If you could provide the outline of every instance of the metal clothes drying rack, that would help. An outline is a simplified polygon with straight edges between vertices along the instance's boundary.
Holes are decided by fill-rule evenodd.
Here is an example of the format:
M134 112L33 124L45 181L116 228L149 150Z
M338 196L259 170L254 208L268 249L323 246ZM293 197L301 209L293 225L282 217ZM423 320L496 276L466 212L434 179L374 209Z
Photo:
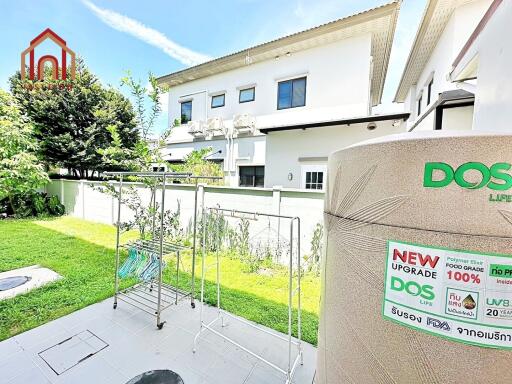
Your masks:
M105 172L105 176L119 176L119 189L117 218L115 284L115 291L113 307L115 310L120 300L138 308L147 313L156 317L156 324L158 329L162 328L165 322L160 319L162 311L184 299L190 297L192 308L195 308L194 296L195 292L195 271L196 249L199 179L220 179L220 177L194 176L190 173L156 172ZM152 239L142 239L122 245L120 243L120 233L123 179L126 176L149 178L154 178L154 185L155 191L152 200L153 209L152 224ZM165 241L163 224L165 208L165 196L167 180L185 179L194 180L195 185L193 227L193 243L191 248ZM156 254L158 258L158 271L155 278L145 282L141 282L123 290L119 291L119 276L120 252L121 248L129 249L133 248L137 250ZM183 265L179 253L186 249L192 249L192 260L190 290L179 289L179 268ZM176 254L176 287L162 282L163 266L163 257L172 254ZM156 221L157 212L156 208L157 190L160 181L161 190L160 209L160 230L157 234ZM204 201L204 189L202 189L201 206Z
M220 266L219 245L216 252L216 262L209 267L216 267L217 301L216 305L218 312L216 318L206 324L203 320L204 292L205 275L207 267L205 266L206 244L206 226L203 226L202 243L201 296L200 319L200 328L194 339L193 353L196 352L197 343L202 332L207 330L229 342L286 376L286 384L291 384L294 373L299 363L303 365L303 358L301 324L301 281L300 258L300 218L296 217L238 210L224 209L217 207L203 208L202 217L204 222L207 213L243 219L258 220L258 217L276 218L280 226L281 219L288 219L290 223L290 239L289 250L290 254L288 266L288 330L287 337L282 336L232 314L220 308ZM284 341L288 342L288 362L285 370L256 352L251 350L229 337L214 329L213 325L220 320L224 328L224 315ZM292 338L293 308L293 299L294 295L298 295L297 306L297 338ZM295 226L297 235L296 262L297 273L296 284L294 288L294 230ZM296 355L292 352L293 346L296 347Z
M195 307L192 288L188 291L179 288L179 272L181 260L180 256L180 252L191 247L186 247L164 241L162 256L159 253L159 241L138 240L124 244L119 246L122 248L151 252L159 255L159 271L156 278L148 281L144 281L120 291L116 291L113 307L117 309L117 300L120 300L136 307L149 314L157 316L157 325L158 329L162 328L165 322L160 320L160 315L162 311L188 297L191 297L191 307ZM175 253L176 257L176 287L170 285L162 282L160 275L163 270L162 257Z

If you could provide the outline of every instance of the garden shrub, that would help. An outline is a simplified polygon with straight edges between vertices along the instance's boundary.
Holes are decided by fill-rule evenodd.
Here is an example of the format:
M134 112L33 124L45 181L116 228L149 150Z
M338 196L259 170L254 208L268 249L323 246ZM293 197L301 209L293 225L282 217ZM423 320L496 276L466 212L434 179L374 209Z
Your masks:
M32 192L24 194L19 194L14 196L10 199L6 198L0 201L0 214L4 217L11 216L19 218L50 216L62 216L65 212L65 207L59 200L57 196L50 196L43 192Z

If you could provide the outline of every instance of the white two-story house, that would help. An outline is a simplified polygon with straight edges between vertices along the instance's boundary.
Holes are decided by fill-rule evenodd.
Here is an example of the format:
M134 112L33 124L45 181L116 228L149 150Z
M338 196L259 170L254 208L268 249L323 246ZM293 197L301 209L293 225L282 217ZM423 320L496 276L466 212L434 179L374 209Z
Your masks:
M465 44L490 7L492 0L428 0L423 16L421 21L396 93L394 101L400 103L404 103L404 110L411 114L407 122L407 130L471 130L473 126L473 118L475 98L474 91L474 85L471 81L455 83L449 77L454 62Z
M255 187L284 187L323 190L326 182L326 164L329 153L364 139L403 131L402 122L407 119L408 113L385 115L372 115L372 107L380 103L399 9L399 2L395 2L259 45L180 71L159 78L159 83L169 85L169 121L178 123L168 140L165 157L168 162L179 162L194 149L212 147L208 159L221 162L225 173L226 184L232 186Z

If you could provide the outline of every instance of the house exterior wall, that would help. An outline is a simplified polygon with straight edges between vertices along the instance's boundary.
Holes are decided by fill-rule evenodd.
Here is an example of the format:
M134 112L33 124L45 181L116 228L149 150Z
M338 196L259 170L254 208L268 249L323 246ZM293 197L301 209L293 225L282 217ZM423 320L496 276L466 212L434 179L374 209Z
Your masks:
M452 63L484 14L493 0L477 0L456 8L444 29L427 63L423 69L417 83L409 91L406 102L404 104L405 111L410 112L411 116L406 124L409 131L428 110L429 106L437 100L440 93L450 90L456 89L455 85L448 80L447 76L451 70ZM431 94L431 103L427 106L427 88L431 79L434 79ZM417 101L422 95L422 104L420 116L417 113ZM424 126L426 118L420 124ZM429 129L434 129L433 124ZM471 129L470 125L467 129Z
M474 106L466 106L455 108L445 109L443 113L443 129L450 130L463 130L467 131L473 129L473 120Z
M282 56L277 60L273 59L225 72L172 87L169 93L169 119L171 123L180 116L180 100L190 99L182 96L202 91L206 91L192 96L192 120L203 120L207 117L221 117L228 126L233 115L246 113L257 116L257 127L262 127L367 115L369 106L371 35L366 34L294 53L290 57ZM277 110L277 89L279 81L302 76L307 76L306 95L306 105L302 107ZM239 88L255 85L255 102L239 103ZM188 135L186 126L174 130L168 143L185 140L192 140L192 136ZM211 108L211 95L225 92L225 107Z
M169 93L169 119L171 123L180 116L180 101L192 100L192 121L203 121L211 117L221 117L225 126L230 128L234 115L247 113L256 117L256 128L263 128L363 116L368 115L370 102L371 58L371 34L365 34L319 46L275 59L269 60L172 87ZM212 146L212 152L223 151L209 158L223 161L226 185L238 186L240 165L265 165L265 186L282 185L286 183L273 168L295 163L298 157L307 156L312 152L307 145L302 145L301 131L295 131L287 136L288 143L285 151L268 156L268 137L256 130L254 135L242 135L234 138L231 146L222 134L211 139L195 138L189 134L187 124L173 128L163 157L172 161L178 161L193 150ZM306 76L306 106L277 110L278 81ZM324 132L308 130L307 139L323 143L321 152L325 158L330 150L339 149ZM239 104L239 89L255 86L255 101ZM225 92L225 106L211 109L211 97ZM300 188L295 180L290 186ZM275 157L285 157L276 162Z
M163 156L168 156L173 159L181 159L194 150L198 150L210 147L212 153L219 151L223 151L207 158L215 161L222 161L223 168L225 172L225 184L233 186L238 186L239 174L239 167L251 165L265 165L266 146L265 142L266 138L265 134L256 136L233 138L233 157L235 164L230 172L228 163L226 160L226 155L229 151L228 141L223 138L190 142L190 141L173 144L167 148Z
M481 34L478 40L478 74L475 104L474 129L484 131L512 132L512 78L509 74L512 66L512 50L509 38L512 34L512 1L503 1Z
M393 127L391 121L376 122L377 128L371 131L366 128L367 124L359 124L313 128L302 130L272 132L268 134L267 140L265 186L281 185L287 188L304 188L303 171L309 166L324 170L324 178L327 161L327 155L357 142L385 135L404 132L402 126ZM292 180L287 176L292 173Z
M471 130L473 123L473 106L462 106L464 107L450 108L443 109L442 130ZM432 112L424 116L424 118L418 123L414 129L414 131L428 131L434 129L435 119L435 111Z
M434 128L435 112L434 112L427 114L421 121L417 121L415 128L414 126L414 131L426 131L433 130Z

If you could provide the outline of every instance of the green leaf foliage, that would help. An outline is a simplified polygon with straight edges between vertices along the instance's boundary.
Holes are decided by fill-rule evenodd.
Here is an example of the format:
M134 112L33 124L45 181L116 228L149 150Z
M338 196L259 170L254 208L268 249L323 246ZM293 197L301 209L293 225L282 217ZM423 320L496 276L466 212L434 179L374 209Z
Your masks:
M16 101L11 95L4 91L0 90L0 200L8 199L11 203L15 196L24 195L38 189L46 184L49 180L44 168L36 156L36 152L38 148L36 141L33 134L33 127L21 112L19 106Z
M137 127L136 116L130 101L117 90L111 87L104 87L95 75L90 72L82 60L78 58L76 68L76 79L64 82L53 80L47 75L43 81L35 82L28 80L22 81L18 72L10 80L11 91L34 126L36 137L39 143L39 152L42 158L48 165L66 168L77 177L89 177L95 172L132 168L137 157L136 149L140 136Z
M176 164L172 166L172 171L183 173L191 173L195 175L218 177L223 177L224 173L221 165L205 158L212 152L212 147L208 147L198 150L194 150L185 157L183 164ZM223 180L219 179L218 181L206 180L208 184L222 184Z

